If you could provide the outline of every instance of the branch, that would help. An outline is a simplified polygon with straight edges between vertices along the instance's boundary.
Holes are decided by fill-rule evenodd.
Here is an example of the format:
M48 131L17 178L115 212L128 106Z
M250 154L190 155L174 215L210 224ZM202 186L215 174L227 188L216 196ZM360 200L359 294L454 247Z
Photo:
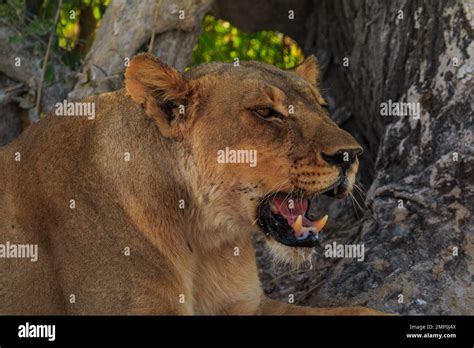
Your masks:
M150 54L153 50L154 40L155 39L156 25L161 0L158 0L158 2L155 8L155 10L152 28L152 32L150 41L148 51Z
M39 120L40 111L41 107L41 97L44 78L46 70L51 47L53 40L56 27L59 17L60 11L62 4L62 0L59 0L56 12L53 27L49 39L45 55L42 69L40 77L37 95L36 102L35 110L33 114L30 113L30 121L35 122Z

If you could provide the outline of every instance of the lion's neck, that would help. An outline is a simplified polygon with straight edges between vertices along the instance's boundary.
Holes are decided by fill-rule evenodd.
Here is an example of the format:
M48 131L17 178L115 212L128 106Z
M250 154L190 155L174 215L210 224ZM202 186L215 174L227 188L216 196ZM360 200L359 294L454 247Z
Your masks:
M232 202L227 195L231 188L221 187L211 177L206 171L199 170L189 149L185 149L182 146L179 151L178 159L178 166L182 181L185 185L189 199L185 214L187 220L185 229L188 240L202 250L214 250L250 234L248 229L238 216L238 212Z
M147 118L119 119L110 118L104 121L97 162L106 182L106 187L113 187L113 195L117 196L120 204L134 225L158 248L173 253L170 257L180 257L193 250L212 250L232 241L245 233L239 225L229 219L233 212L225 210L225 201L222 197L222 193L210 185L205 178L200 175L189 151L179 142L163 137Z

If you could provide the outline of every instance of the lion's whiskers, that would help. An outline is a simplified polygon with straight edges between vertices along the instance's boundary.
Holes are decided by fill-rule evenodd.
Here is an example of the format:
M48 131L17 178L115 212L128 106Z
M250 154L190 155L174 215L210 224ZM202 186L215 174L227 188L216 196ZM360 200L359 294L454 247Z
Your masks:
M354 209L355 213L356 211L357 218L359 218L359 215L357 210L356 207L356 205L358 209L363 212L364 210L360 204L351 192L350 194L349 192L349 196L353 205Z
M358 193L361 198L361 199L365 200L365 199L367 192L360 186L355 183L354 182L354 187L356 192Z

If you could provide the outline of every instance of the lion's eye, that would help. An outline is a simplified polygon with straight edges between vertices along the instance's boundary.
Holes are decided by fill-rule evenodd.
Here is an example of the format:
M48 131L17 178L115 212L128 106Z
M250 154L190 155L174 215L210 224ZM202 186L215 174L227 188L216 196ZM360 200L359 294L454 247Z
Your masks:
M264 107L262 108L258 108L253 111L259 116L266 119L273 118L277 118L281 117L281 114L273 109L268 107Z

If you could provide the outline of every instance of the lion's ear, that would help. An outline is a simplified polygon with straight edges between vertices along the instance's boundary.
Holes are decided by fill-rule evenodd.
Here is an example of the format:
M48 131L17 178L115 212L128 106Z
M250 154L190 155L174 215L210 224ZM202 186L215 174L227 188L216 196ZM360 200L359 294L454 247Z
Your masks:
M313 85L315 85L318 83L319 75L319 69L317 60L315 56L312 55L307 58L300 64L291 70L299 76L303 78L309 82Z
M176 69L165 64L157 57L147 53L137 54L131 61L125 73L125 85L126 93L137 103L143 105L146 114L151 117L154 118L161 132L166 136L177 136L178 132L178 126L179 108L185 105L189 94L189 87L187 83Z

